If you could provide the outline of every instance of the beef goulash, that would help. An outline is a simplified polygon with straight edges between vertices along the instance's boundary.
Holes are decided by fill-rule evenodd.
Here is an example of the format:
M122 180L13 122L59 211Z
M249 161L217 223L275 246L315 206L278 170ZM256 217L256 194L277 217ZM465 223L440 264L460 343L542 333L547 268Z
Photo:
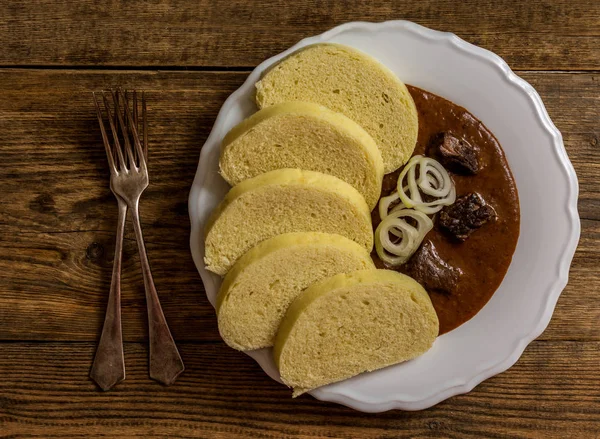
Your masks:
M377 59L350 47L329 43L306 46L267 70L256 84L255 100L259 111L232 129L223 141L219 165L221 174L233 187L213 213L205 230L205 268L225 277L216 302L220 333L229 345L242 351L273 346L273 356L283 381L299 394L320 386L417 357L430 349L438 334L446 333L472 318L494 294L506 274L518 241L520 216L517 189L502 148L491 132L465 108L419 88L407 86Z
M371 253L377 267L397 270L414 278L428 291L440 322L440 334L446 333L470 319L487 303L502 281L509 267L519 237L520 217L519 201L516 185L500 144L485 125L464 108L436 95L416 87L407 86L416 104L419 120L418 139L413 158L418 155L433 158L444 166L454 183L456 197L453 203L444 207L433 216L433 225L423 238L422 244L406 262L393 267L383 262L376 252ZM382 199L397 192L398 178L402 172L402 168L384 177ZM373 227L377 228L381 221L379 209L372 211Z

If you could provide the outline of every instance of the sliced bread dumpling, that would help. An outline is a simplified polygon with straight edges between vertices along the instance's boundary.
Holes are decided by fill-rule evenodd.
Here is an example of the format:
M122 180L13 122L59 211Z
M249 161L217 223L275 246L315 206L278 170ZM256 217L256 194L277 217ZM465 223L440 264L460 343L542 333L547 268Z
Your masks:
M406 87L394 73L376 59L350 47L337 44L326 43L308 46L290 55L266 72L262 78L256 85L256 102L260 109L286 101L300 101L315 102L345 115L359 124L372 136L379 148L383 158L385 173L390 173L402 166L411 156L416 145L418 130L418 115L413 99Z
M337 274L375 268L368 251L363 247L349 239L340 235L315 232L299 232L279 235L260 243L242 256L226 275L217 297L217 311L219 331L225 342L230 346L239 350L251 350L272 346L278 327L288 307L295 297L314 282Z
M294 396L324 385L343 380L364 372L378 369L414 358L429 350L439 332L439 322L427 292L413 279L397 272L386 270L365 270L347 274L340 274L314 284L295 299L288 309L279 329L274 346L274 358L280 372L283 382L294 388Z
M365 198L370 208L374 208L380 196L383 173L383 162L375 141L364 129L351 119L315 103L297 102L284 102L258 111L231 130L224 139L221 147L220 168L221 175L233 186L247 179L272 170L287 168L295 168L316 171L336 176L356 188Z
M205 242L205 263L207 269L223 276L243 254L262 241L283 233L314 231L328 233L337 233L354 241L370 252L373 245L373 236L370 212L363 196L353 187L336 177L318 172L295 169L283 169L269 172L244 181L232 188L211 216L207 224Z

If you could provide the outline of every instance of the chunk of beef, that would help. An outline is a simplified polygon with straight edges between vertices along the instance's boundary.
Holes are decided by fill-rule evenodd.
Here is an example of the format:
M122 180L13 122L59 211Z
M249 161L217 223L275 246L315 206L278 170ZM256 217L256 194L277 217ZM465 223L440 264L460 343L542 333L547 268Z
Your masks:
M466 140L455 136L449 132L442 132L432 138L429 145L428 154L437 159L448 169L455 173L462 174L475 175L479 170L479 163L478 154L475 148Z
M496 212L493 207L487 204L480 194L476 193L471 193L457 198L454 204L444 207L439 214L438 224L443 230L451 236L461 241L465 240L476 230L491 220L495 220L496 216Z
M435 247L431 241L425 241L421 246L404 266L404 272L422 285L429 292L435 291L447 294L452 293L455 289L462 273L460 269L451 266L441 259L437 252Z

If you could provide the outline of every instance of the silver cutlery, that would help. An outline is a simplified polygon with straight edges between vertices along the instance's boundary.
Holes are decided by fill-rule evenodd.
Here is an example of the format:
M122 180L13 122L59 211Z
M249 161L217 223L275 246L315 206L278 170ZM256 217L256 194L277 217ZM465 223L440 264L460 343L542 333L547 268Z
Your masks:
M113 142L111 146L103 120L103 112L94 93L94 98L98 119L111 173L110 186L117 199L119 211L115 255L110 292L103 330L90 375L103 390L108 390L125 378L125 371L122 338L120 302L120 278L123 236L127 209L131 210L133 225L139 251L145 288L148 314L150 347L149 374L151 378L168 385L172 384L183 371L184 366L164 316L153 280L144 244L139 215L139 198L149 183L147 164L148 135L145 94L142 92L141 107L141 123L139 119L137 92L132 93L133 109L130 110L128 94L119 89L101 93L102 99L109 124ZM108 95L112 101L112 110Z

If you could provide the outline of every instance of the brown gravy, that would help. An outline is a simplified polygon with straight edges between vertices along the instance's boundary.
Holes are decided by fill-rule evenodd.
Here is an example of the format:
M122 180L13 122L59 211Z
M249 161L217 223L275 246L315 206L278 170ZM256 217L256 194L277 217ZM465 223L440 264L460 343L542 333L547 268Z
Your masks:
M435 226L425 237L424 242L431 241L442 259L452 266L462 269L463 274L455 290L450 294L429 292L440 321L440 335L454 329L474 316L488 301L501 283L509 267L518 239L520 227L520 210L516 185L501 146L492 133L476 118L464 108L436 95L415 87L407 86L417 106L419 118L419 129L417 145L414 154L424 154L430 138L440 132L451 131L457 136L464 138L477 148L479 154L480 170L474 177L452 174L458 197L474 191L478 193L497 211L497 219L476 231L464 242L453 242ZM384 177L382 196L386 196L395 191L399 170ZM374 229L380 223L377 207L372 214ZM387 268L374 251L372 257L379 268Z

